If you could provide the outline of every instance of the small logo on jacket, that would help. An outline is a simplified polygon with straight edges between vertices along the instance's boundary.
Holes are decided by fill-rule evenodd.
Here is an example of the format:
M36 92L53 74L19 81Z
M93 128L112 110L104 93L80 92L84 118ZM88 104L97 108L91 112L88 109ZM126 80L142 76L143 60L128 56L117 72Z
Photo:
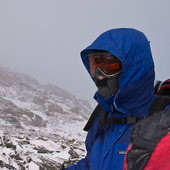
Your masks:
M118 154L122 155L126 155L126 151L120 151L119 149Z

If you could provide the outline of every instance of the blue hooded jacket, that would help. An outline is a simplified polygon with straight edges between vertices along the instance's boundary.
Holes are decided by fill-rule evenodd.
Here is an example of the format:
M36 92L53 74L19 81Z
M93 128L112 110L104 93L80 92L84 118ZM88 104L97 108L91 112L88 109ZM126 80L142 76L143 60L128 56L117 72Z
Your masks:
M114 55L122 62L122 70L119 82L119 91L114 95L108 98L102 98L97 91L94 97L99 104L102 108L90 129L89 129L85 143L86 145L87 154L85 158L67 168L67 170L123 170L124 154L130 142L130 133L133 125L117 124L114 125L114 130L112 124L108 126L102 131L98 137L96 135L99 125L99 120L103 109L109 113L108 117L112 117L114 112L114 117L123 117L127 116L138 117L143 117L148 116L149 109L153 100L157 97L154 94L154 82L155 76L154 69L154 65L150 48L150 44L145 35L141 32L131 28L122 28L116 29L109 30L100 35L93 43L81 52L81 57L84 64L89 74L90 74L89 62L88 61L88 50L105 50ZM113 108L113 114L111 111Z

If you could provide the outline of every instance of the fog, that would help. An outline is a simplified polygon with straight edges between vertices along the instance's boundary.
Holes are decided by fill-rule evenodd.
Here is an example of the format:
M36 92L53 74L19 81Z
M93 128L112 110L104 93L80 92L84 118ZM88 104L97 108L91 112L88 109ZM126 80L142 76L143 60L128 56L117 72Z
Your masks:
M170 24L169 20L170 12L170 1L166 0L162 1L154 0L145 0L141 1L131 0L107 0L103 1L99 0L88 0L84 1L76 0L67 1L51 0L0 0L0 65L7 67L13 68L30 75L38 80L42 84L50 83L67 90L79 98L86 99L95 105L96 103L93 98L93 96L97 89L82 63L80 56L80 52L89 45L102 33L109 29L123 27L134 28L143 32L151 42L151 46L153 57L155 62L156 80L164 80L170 77L170 73L169 60L170 52L168 51L170 47Z

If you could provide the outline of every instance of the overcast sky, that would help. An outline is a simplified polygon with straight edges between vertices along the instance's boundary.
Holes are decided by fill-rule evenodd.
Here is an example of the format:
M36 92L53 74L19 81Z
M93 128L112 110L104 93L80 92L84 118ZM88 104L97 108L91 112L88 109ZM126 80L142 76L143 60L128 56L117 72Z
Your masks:
M97 90L92 80L83 65L80 58L80 51L87 47L102 33L109 29L121 27L135 28L145 33L145 34L151 42L151 47L153 56L155 63L156 79L164 80L170 77L170 20L170 1L168 0L111 0L26 0L0 0L0 65L7 67L13 68L30 75L38 80L42 84L50 83L67 90L79 98L86 99L95 104L93 97L96 90Z

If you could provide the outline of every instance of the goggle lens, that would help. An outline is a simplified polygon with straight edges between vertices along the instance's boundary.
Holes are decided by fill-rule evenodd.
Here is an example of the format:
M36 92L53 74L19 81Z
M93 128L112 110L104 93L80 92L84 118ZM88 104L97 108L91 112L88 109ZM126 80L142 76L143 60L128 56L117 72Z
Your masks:
M122 69L122 64L120 60L115 56L109 53L96 53L89 55L89 56L88 60L89 58L90 72L92 77L95 73L95 70L98 66L105 74L109 75L112 75L117 73L121 71Z

